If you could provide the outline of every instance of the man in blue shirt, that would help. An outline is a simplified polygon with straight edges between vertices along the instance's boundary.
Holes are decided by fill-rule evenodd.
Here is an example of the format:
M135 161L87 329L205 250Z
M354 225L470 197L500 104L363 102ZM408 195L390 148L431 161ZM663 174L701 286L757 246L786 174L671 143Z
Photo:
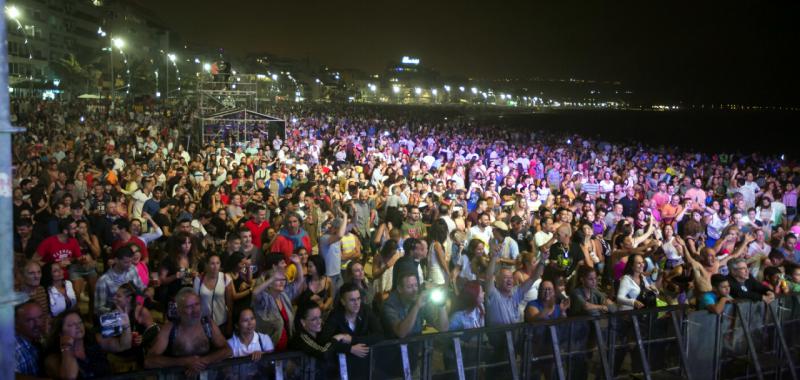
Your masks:
M404 338L410 336L422 334L424 322L434 326L438 332L447 332L449 325L446 303L434 304L431 300L432 289L421 290L419 284L416 271L412 269L401 271L392 291L383 305L382 318L385 333L388 338ZM402 373L399 364L403 361L395 360L399 355L392 355L382 354L381 357L388 361L384 363L379 362L379 367L387 372L387 377L396 377ZM412 372L419 361L417 357L420 351L419 344L409 344L408 353L410 365Z
M15 314L15 322L16 348L15 352L16 360L16 374L37 377L43 375L40 345L42 338L46 331L46 320L44 312L38 304L31 300L16 307Z

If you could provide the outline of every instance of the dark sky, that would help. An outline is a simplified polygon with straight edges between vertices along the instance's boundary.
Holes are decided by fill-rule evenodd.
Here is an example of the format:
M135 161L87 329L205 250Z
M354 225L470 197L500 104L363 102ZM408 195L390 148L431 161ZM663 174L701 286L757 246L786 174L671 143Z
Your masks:
M596 2L472 1L403 0L390 2L383 1L301 0L277 1L197 0L189 1L135 0L146 7L155 10L166 24L190 42L219 47L235 52L269 52L282 56L298 58L307 57L334 67L350 67L378 73L391 61L405 55L419 56L423 63L445 74L461 74L473 77L571 77L602 80L618 80L654 101L684 101L695 104L709 102L799 105L799 90L800 2L692 2L612 1Z

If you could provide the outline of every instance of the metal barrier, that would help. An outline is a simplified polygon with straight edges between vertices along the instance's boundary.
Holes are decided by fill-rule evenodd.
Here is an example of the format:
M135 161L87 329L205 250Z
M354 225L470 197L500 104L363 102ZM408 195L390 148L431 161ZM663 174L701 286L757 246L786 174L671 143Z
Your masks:
M264 355L258 363L245 358L229 360L212 366L201 378L216 379L274 378L279 380L328 378L425 380L434 379L554 379L565 380L637 378L648 379L798 379L800 351L800 295L780 298L771 304L742 302L730 304L721 316L698 310L694 312L680 306L626 311L600 316L575 317L541 321L534 324L521 324L423 335L379 342L371 347L369 358L361 359L343 353L326 363L317 363L311 358L296 352ZM162 379L183 378L183 368L144 371L116 376L112 379Z
M198 378L204 380L241 379L307 380L315 379L317 374L314 359L300 352L291 351L272 354L266 354L258 361L252 361L250 357L235 358L212 364ZM181 367L171 367L167 368L151 369L115 375L107 378L115 380L169 380L186 379L185 368Z

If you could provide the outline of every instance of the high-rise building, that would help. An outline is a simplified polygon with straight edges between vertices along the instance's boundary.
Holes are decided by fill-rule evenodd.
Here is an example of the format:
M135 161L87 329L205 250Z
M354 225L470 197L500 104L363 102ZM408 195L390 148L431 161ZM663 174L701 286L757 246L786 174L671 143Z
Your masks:
M122 48L113 48L115 68L118 76L125 73L125 58L157 54L168 47L169 33L153 12L126 1L100 0L12 0L7 2L5 15L7 22L10 84L13 91L25 92L47 89L56 89L65 78L60 78L67 72L85 76L86 92L100 92L103 88L108 89L111 70L109 52L112 48L112 37L123 41Z

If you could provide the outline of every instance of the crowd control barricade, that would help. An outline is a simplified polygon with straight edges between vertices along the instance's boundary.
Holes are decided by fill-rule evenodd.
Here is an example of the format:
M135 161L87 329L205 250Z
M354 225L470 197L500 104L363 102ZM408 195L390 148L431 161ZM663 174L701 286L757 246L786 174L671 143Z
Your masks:
M248 358L231 359L211 366L199 379L249 379L308 380L325 378L389 380L450 380L550 379L567 380L602 379L679 379L700 380L741 379L798 380L798 367L800 360L800 295L780 297L771 303L738 301L728 305L722 314L716 315L704 310L692 311L683 305L634 310L593 316L581 316L494 327L418 335L402 339L387 339L370 347L370 356L360 359L346 353L336 354L322 364L299 352L268 354L255 363ZM185 379L183 368L168 368L115 375L112 379Z

